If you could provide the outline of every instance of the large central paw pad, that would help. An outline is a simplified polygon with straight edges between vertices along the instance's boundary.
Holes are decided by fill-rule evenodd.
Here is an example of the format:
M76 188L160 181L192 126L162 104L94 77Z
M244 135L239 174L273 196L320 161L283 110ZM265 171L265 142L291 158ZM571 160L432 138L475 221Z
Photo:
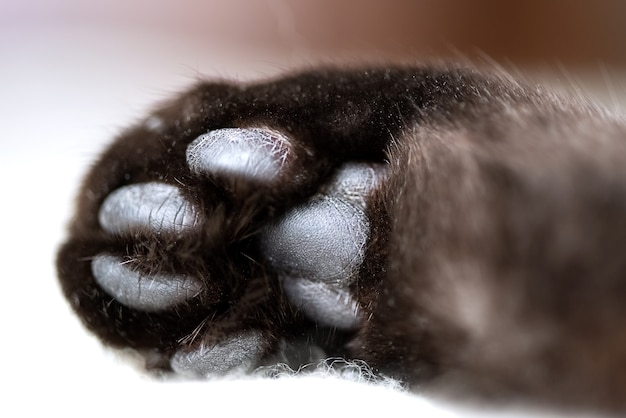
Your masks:
M350 290L365 256L370 232L367 207L371 192L386 178L383 164L365 163L349 163L340 166L329 180L318 187L318 192L305 203L288 209L278 220L267 219L264 225L256 225L249 230L261 231L249 239L258 246L267 266L276 272L288 301L310 319L322 325L344 329L353 329L362 318L357 303ZM200 201L189 199L189 190L160 180L122 186L109 194L100 206L97 220L103 231L113 237L124 237L128 240L153 241L156 247L197 239L213 220ZM186 163L190 176L219 180L215 185L232 180L271 188L289 182L290 173L297 171L294 145L285 135L272 130L256 128L217 129L202 135L189 144L186 151ZM131 249L128 255L105 252L95 255L91 262L91 272L96 283L119 304L145 313L157 313L182 306L198 298L210 287L214 277L152 265ZM249 328L227 331L220 337L192 338L193 343L179 347L171 356L171 368L182 374L203 376L241 368L257 367L273 342L269 332ZM210 318L198 324L197 333L211 332ZM185 260L179 260L169 266L184 265ZM213 261L224 264L234 262L226 259ZM181 257L176 252L167 257ZM194 195L203 196L201 189Z

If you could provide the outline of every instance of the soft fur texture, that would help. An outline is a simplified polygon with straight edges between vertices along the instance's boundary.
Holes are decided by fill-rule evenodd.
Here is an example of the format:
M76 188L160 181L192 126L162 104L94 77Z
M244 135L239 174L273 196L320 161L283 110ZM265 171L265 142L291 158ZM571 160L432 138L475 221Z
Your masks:
M119 137L101 157L85 180L68 238L58 255L59 276L66 296L87 327L113 346L134 348L145 354L149 368L171 370L170 358L177 352L201 345L213 347L242 332L259 332L261 354L253 366L285 361L297 365L328 354L363 360L377 371L407 382L412 387L446 393L521 399L615 410L626 409L626 257L626 126L624 122L594 107L519 83L505 76L466 68L427 66L310 71L256 84L200 83ZM312 200L340 167L352 162L387 165L385 182L366 196L370 233L363 262L349 288L361 311L359 326L346 330L323 326L299 310L283 293L280 275L258 246L265 227L280 220L289 209ZM294 148L284 172L275 183L256 183L229 176L193 175L184 161L188 145L202 134L222 128L268 128L286 136ZM129 235L108 235L97 221L100 207L110 193L123 186L150 181L173 184L208 217L203 228L184 237L143 231ZM92 259L103 251L131 257L138 271L191 274L206 278L203 291L190 301L156 313L132 309L116 301L95 282L90 268Z

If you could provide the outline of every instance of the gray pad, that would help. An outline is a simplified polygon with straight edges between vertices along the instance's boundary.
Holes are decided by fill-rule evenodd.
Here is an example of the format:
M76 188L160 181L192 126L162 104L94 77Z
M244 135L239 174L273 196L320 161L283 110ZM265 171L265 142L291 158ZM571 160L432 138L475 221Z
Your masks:
M199 222L199 216L193 205L184 198L177 187L169 184L153 182L124 186L112 192L105 200L100 209L98 219L102 228L109 233L126 233L135 231L139 229L147 229L156 232L169 232L180 233L194 228Z
M362 209L338 199L325 197L291 210L276 224L270 227L264 235L263 248L268 260L277 269L290 277L301 277L324 282L342 282L353 274L363 260L369 229L369 223Z
M99 254L92 261L91 267L94 278L101 288L123 305L147 312L156 312L171 307L194 297L202 290L203 285L200 279L185 275L163 274L145 275L134 270L120 257L106 254Z
M335 285L304 279L300 279L284 278L282 282L285 293L291 303L303 312L307 317L315 319L319 323L323 325L349 330L357 327L361 316L359 309L358 304L347 289Z
M238 370L247 371L259 364L262 357L268 347L260 331L248 331L231 336L226 340L214 345L203 345L191 351L180 350L171 357L171 366L175 372L192 377L206 377Z
M370 163L351 163L343 166L335 175L323 193L325 195L337 198L355 205L364 210L366 209L366 203L371 192L383 182L387 175L387 165Z
M266 258L282 277L286 295L293 304L300 307L311 318L324 324L341 328L350 328L356 326L359 319L357 304L350 295L349 289L364 258L370 230L369 221L366 214L366 204L368 196L384 180L386 171L382 164L346 164L335 176L324 192L305 204L288 211L281 220L267 228L262 237L261 246Z
M253 182L271 182L279 177L288 158L291 153L291 146L286 137L279 133L268 129L251 128L247 129L237 128L228 128L211 131L198 137L187 147L187 163L191 171L198 174L222 175L228 177L240 177Z

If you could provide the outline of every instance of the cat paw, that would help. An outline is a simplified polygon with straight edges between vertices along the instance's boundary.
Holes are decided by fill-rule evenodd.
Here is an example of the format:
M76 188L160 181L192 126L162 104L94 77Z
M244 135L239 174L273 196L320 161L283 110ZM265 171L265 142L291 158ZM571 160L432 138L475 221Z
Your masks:
M89 257L89 274L96 286L77 285L70 297L79 309L89 310L86 321L108 339L141 348L156 347L163 355L168 369L186 376L205 376L258 367L290 338L287 323L303 317L322 326L352 331L363 318L358 303L350 291L366 253L370 230L367 208L371 193L386 178L383 164L353 162L339 165L331 176L316 186L317 190L304 201L286 196L286 207L265 210L271 199L264 197L292 193L307 174L299 173L305 148L278 131L262 128L227 128L209 131L190 141L181 155L182 174L172 178L163 172L115 187L104 195L97 208L98 242L76 243L77 247L95 248Z

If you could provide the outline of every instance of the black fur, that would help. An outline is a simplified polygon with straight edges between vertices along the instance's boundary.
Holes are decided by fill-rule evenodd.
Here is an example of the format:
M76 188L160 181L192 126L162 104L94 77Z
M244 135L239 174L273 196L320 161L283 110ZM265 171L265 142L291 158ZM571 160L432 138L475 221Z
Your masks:
M308 340L326 349L327 353L362 359L377 370L423 388L499 397L512 397L621 410L626 408L626 217L626 127L622 121L592 107L504 77L470 68L443 67L375 68L360 70L321 69L256 84L201 83L153 113L164 125L156 131L141 123L121 135L98 160L83 184L68 239L58 254L58 271L65 294L88 328L110 345L160 353L151 366L168 368L167 359L173 351L196 340L217 341L237 330L258 329L266 335L268 360L277 353L279 340ZM389 178L369 199L371 234L364 263L351 290L366 315L356 331L321 330L287 302L272 267L265 264L254 239L262 227L295 205L308 200L339 166L354 160L388 164ZM232 180L191 176L184 163L187 144L209 130L233 127L267 127L284 133L296 147L293 172L271 187ZM96 215L107 194L124 185L153 180L175 184L206 213L211 225L195 236L122 237L103 234ZM122 255L134 254L145 271L193 272L207 278L205 291L191 302L162 313L144 313L125 307L103 292L92 278L88 261L104 250Z

